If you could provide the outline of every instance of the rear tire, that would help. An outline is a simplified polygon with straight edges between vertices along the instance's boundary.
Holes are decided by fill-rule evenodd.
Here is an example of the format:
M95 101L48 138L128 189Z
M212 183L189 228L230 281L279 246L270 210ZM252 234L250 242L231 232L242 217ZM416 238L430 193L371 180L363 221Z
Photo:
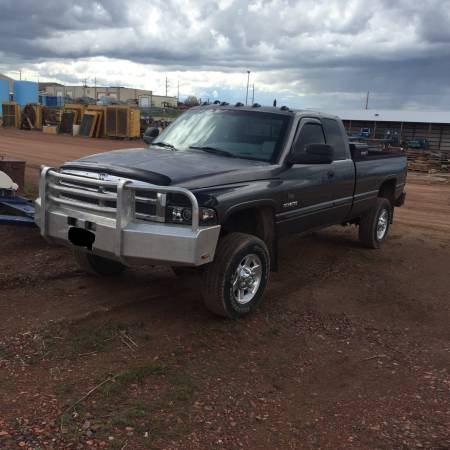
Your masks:
M202 291L205 305L213 314L233 319L242 317L250 313L261 303L263 294L267 283L270 271L270 257L266 244L260 239L252 235L241 233L231 233L222 238L218 244L214 261L203 268Z
M111 260L79 250L74 251L75 258L79 265L81 269L88 273L92 275L104 277L110 277L119 275L125 270L126 266L119 262Z
M359 238L363 245L369 248L375 249L379 248L386 239L388 234L392 215L392 206L389 200L385 198L379 197L377 199L376 205L362 217L359 226Z

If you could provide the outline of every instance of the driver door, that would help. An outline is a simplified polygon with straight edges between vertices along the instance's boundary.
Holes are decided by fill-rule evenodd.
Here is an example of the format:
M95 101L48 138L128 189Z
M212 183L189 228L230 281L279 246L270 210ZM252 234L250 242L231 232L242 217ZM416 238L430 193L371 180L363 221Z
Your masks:
M333 201L330 192L329 179L332 175L332 164L294 164L283 173L282 177L283 185L283 199L280 212L277 216L279 234L284 234L299 233L333 223ZM300 122L291 152L305 152L305 147L310 144L326 144L325 134L320 120L313 118L304 118Z

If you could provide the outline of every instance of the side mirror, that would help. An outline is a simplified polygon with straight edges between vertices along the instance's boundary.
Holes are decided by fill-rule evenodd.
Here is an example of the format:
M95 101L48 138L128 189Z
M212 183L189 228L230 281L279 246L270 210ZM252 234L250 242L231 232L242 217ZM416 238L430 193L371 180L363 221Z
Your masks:
M148 127L144 133L143 137L143 141L150 145L159 134L159 129L156 127L149 127L149 129Z
M291 153L287 160L289 164L328 164L334 161L334 150L333 146L326 144L310 144L305 147L305 153Z

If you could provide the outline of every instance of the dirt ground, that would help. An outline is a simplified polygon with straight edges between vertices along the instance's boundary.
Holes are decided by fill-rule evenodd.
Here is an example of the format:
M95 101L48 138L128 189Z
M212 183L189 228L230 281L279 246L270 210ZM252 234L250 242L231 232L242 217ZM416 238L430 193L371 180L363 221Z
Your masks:
M68 248L49 247L34 228L0 227L0 448L51 449L99 448L124 449L262 449L450 449L450 185L411 175L407 187L407 205L397 210L390 237L381 250L366 250L358 244L356 228L335 227L305 236L294 236L280 243L280 271L272 274L264 303L256 313L241 321L220 320L210 315L202 305L197 279L179 279L167 268L130 269L121 279L94 279L79 271ZM42 137L25 152L21 147L8 147L3 129L0 134L0 152L27 157L36 167L42 162L57 164L62 159L124 143L64 138L64 150L59 137Z
M53 166L88 155L104 151L114 150L124 148L134 148L147 146L142 140L131 140L91 139L78 136L74 137L69 135L50 135L37 131L27 131L0 127L0 158L5 157L13 158L27 161L27 178L30 183L37 183L39 174L39 169L42 164Z

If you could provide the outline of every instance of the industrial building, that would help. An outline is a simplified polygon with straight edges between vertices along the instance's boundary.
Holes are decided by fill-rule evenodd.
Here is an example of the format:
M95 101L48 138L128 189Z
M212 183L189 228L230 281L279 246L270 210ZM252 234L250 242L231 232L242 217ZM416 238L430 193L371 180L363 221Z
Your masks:
M75 99L84 97L88 97L97 100L106 97L122 102L138 104L143 107L177 107L177 97L154 95L151 90L136 89L118 86L116 87L94 86L80 85L66 86L59 83L44 82L39 84L40 96L51 96Z
M366 110L337 110L329 111L342 119L349 135L357 134L364 128L370 129L370 137L374 139L382 139L389 135L398 134L400 142L420 139L425 139L428 143L429 150L441 152L450 155L450 112L438 111L415 111L393 110L382 110L368 109Z
M8 86L9 92L13 93L13 79L1 73L0 74L0 82L6 86Z

